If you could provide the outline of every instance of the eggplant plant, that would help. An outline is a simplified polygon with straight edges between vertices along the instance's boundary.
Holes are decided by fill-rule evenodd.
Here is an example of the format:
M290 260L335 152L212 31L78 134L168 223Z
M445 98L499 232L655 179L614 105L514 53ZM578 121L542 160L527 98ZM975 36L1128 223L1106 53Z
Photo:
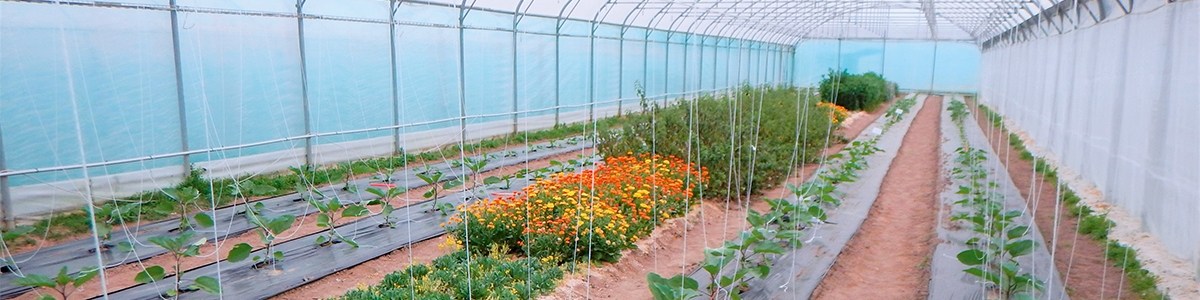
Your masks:
M165 293L165 297L176 298L181 292L201 291L214 295L220 294L220 286L217 280L211 277L205 276L198 277L188 286L183 285L183 273L182 262L184 258L200 256L199 249L207 242L207 238L194 239L194 231L188 230L174 236L159 236L148 238L149 242L166 250L173 260L171 267L173 272L173 287ZM146 268L135 276L134 281L142 284L161 281L166 277L166 270L163 266L153 265Z
M328 246L340 242L344 242L355 248L359 246L357 242L350 238L338 232L336 226L341 219L351 217L360 217L368 215L370 212L366 207L360 204L354 204L342 203L337 196L325 200L317 199L313 197L307 197L306 199L312 206L318 210L316 224L318 227L325 228L324 234L316 238L315 243L321 246Z
M788 247L797 248L801 246L801 223L823 218L823 211L818 215L809 214L811 206L800 205L784 200L768 200L772 208L763 215L753 210L748 211L747 220L752 227L741 233L736 240L726 242L722 247L705 250L705 258L700 267L706 272L711 280L702 286L698 281L685 275L678 275L671 278L665 278L655 273L648 273L647 278L651 292L655 299L689 299L705 297L711 299L725 298L740 299L740 294L745 291L748 281L757 278L764 278L770 275L772 263L770 259L784 254ZM727 270L728 265L736 262L737 269Z
M482 174L480 174L486 167L491 160L487 158L473 159L475 158L464 158L462 161L462 165L466 166L471 172L471 185L469 189L471 192L472 196L478 197L478 187L480 183L478 177Z
M955 179L965 182L956 193L962 198L954 203L965 208L970 212L956 214L950 219L968 223L977 235L965 241L969 249L959 252L956 256L957 260L968 268L963 271L995 289L1000 299L1033 299L1038 291L1044 290L1044 283L1031 274L1023 271L1018 258L1031 254L1036 247L1035 242L1027 237L1031 228L1018 222L1023 213L1019 210L1005 210L1003 195L993 192L999 185L989 179L989 171L985 166L987 155L983 150L970 148L963 139L964 145L956 150L956 164L951 173ZM961 136L966 136L962 125L965 115L965 105L955 105L953 101L948 109Z
M444 173L435 170L434 172L427 174L417 174L418 179L419 178L431 187L431 189L422 195L428 200L432 200L433 209L439 211L444 215L448 215L454 208L452 204L448 203L439 203L440 193L445 190L455 188L462 185L463 181L460 179L454 179L442 183L443 178L445 177Z
M395 228L396 224L395 217L391 214L397 209L389 201L398 197L406 191L406 189L401 187L392 187L386 190L372 187L367 189L368 192L379 197L379 198L368 202L368 205L379 205L381 208L381 214L384 219L384 223L379 226L384 227Z
M517 174L504 174L506 175L495 176L491 176L487 177L483 180L483 184L487 186L498 186L498 188L502 190L506 190L511 189L512 184L511 183L512 179L518 178L521 176ZM504 185L497 185L501 183Z
M74 273L68 271L68 267L63 266L54 277L36 274L27 274L22 277L17 278L12 282L16 285L33 288L46 288L52 290L58 294L59 298L65 300L76 290L99 274L99 269L93 266L84 268ZM43 294L37 299L42 300L53 300L57 299L49 294Z
M357 193L357 185L352 184L354 173L353 165L348 162L342 162L337 164L336 172L340 174L342 178L343 185L341 188L342 191L353 193Z
M275 264L283 260L284 256L284 252L274 250L274 246L277 238L292 227L296 219L295 215L284 215L273 217L265 217L262 212L266 206L260 202L253 205L247 205L245 215L248 221L256 227L255 231L261 241L265 246L264 256L255 255L252 259L257 263L253 266L258 269L270 264L274 268ZM249 258L254 248L247 243L239 243L229 251L227 259L231 262L238 262Z

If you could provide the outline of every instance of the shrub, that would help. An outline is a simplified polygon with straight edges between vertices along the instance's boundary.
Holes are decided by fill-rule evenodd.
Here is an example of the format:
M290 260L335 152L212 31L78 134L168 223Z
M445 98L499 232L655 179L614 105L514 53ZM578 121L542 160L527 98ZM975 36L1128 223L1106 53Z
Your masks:
M845 70L839 71L831 70L822 79L819 85L820 94L824 102L830 102L844 107L851 110L871 111L895 95L895 85L876 73L870 72L863 74L851 74Z
M468 269L467 253L462 250L434 259L432 265L418 264L387 275L380 284L347 292L341 299L530 299L551 291L564 274L561 269L532 258L514 259L498 254L486 256L471 256ZM466 277L470 269L470 280Z
M547 179L539 181L510 196L489 199L460 207L460 213L452 217L446 227L456 240L465 241L473 252L487 254L493 244L510 249L524 249L527 256L544 259L548 262L560 262L570 258L589 259L599 261L616 261L622 250L633 248L636 240L647 235L663 220L682 215L689 204L694 190L705 180L705 171L674 157L639 155L606 158L604 163L578 173L558 173Z
M651 153L686 158L698 165L708 168L711 180L700 193L705 197L724 197L730 195L743 195L748 191L756 192L777 185L798 160L803 157L808 162L816 161L818 150L823 148L831 125L825 112L815 106L816 99L793 87L772 87L754 88L745 85L732 97L702 96L695 100L680 100L675 104L664 106L649 104L643 99L644 113L629 115L617 130L601 130L597 146L598 152L607 157L624 155L628 153Z

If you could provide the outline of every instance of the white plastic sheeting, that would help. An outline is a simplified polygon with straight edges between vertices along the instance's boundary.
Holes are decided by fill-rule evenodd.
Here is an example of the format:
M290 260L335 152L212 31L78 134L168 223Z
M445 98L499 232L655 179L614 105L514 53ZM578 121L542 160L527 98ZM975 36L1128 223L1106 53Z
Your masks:
M1098 187L1108 201L1137 218L1141 228L1158 238L1171 254L1190 262L1194 280L1200 276L1200 134L1196 130L1200 104L1200 1L1185 1L1168 4L1161 2L1137 6L1131 14L1096 24L1081 24L1079 29L1059 35L985 50L983 54L980 100L1001 113L1048 153L1041 153L1061 163Z

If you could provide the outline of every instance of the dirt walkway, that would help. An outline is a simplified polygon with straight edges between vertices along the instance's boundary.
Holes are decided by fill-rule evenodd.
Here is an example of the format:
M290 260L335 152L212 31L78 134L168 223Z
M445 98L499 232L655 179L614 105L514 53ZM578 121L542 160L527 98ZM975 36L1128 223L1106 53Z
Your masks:
M814 299L919 299L927 297L929 258L936 243L935 224L937 195L940 185L939 155L941 95L927 98L924 106L918 113L885 177L879 194L865 222L838 258L828 275L814 293Z
M1057 226L1059 234L1057 243L1047 240L1048 246L1056 247L1054 261L1058 271L1065 282L1068 295L1074 299L1100 299L1105 298L1128 299L1138 299L1120 269L1108 261L1104 244L1078 232L1078 218L1072 215L1065 209L1060 209L1057 224L1055 224L1055 209L1057 192L1057 186L1039 174L1034 178L1034 162L1020 159L1020 152L1009 144L1009 133L993 126L976 106L974 101L968 101L976 120L986 134L990 133L989 142L1012 178L1014 184L1024 199L1030 203L1030 211L1036 211L1034 221L1044 237L1053 237L1053 228Z

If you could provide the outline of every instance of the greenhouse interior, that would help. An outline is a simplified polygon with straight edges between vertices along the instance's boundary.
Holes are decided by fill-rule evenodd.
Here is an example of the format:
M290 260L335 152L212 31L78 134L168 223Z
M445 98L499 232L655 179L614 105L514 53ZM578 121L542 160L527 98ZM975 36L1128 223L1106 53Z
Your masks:
M0 299L1101 299L1200 299L1200 134L1191 129L1200 113L1200 1L1188 0L0 0Z

